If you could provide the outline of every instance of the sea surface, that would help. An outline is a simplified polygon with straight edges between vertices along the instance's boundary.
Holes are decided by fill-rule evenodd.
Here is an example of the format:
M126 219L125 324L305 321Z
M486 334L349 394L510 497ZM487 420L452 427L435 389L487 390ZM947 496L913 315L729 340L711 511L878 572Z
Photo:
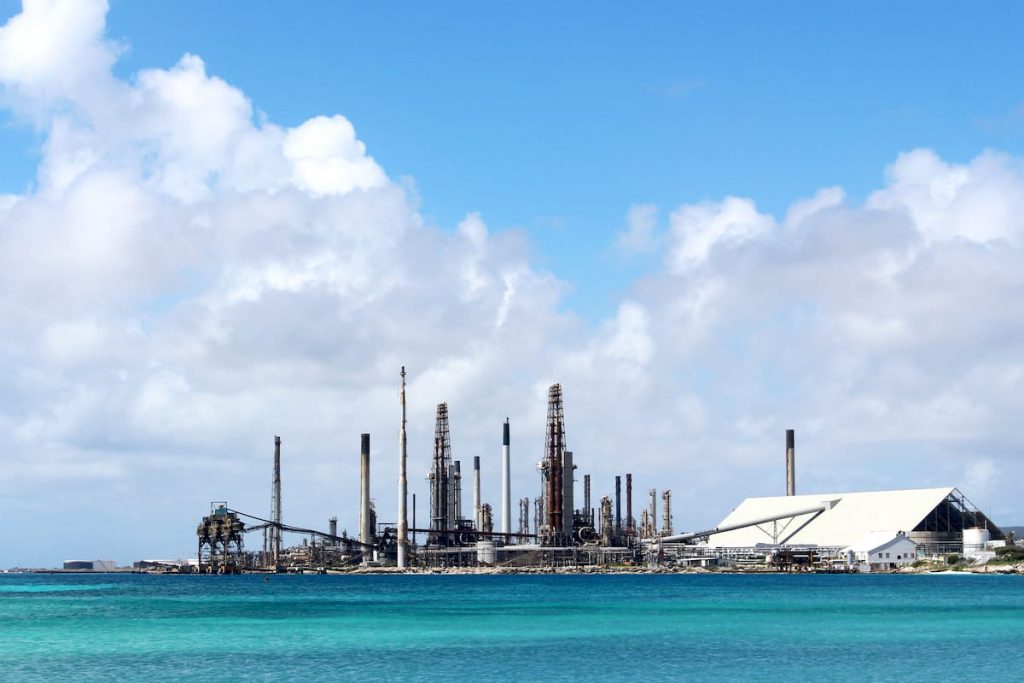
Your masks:
M283 576L16 575L0 575L0 681L306 681L391 680L418 681L621 681L632 680L769 681L1024 680L1024 576L926 575L604 575L472 576L439 575Z

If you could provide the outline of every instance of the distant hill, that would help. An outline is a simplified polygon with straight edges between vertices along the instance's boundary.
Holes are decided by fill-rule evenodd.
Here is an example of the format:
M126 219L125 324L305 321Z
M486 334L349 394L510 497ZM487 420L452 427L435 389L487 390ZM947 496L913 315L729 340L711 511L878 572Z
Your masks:
M1007 534L1012 532L1015 539L1024 539L1024 526L1001 526L1000 524L1000 529Z

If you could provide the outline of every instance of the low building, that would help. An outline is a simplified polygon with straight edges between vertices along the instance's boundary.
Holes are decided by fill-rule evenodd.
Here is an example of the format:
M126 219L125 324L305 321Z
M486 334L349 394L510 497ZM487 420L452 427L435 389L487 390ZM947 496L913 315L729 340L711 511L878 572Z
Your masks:
M63 563L63 569L67 571L112 571L117 569L117 563L112 560L65 560Z
M902 532L876 531L868 534L859 541L844 549L842 553L848 566L854 567L863 572L893 571L917 560L918 545Z

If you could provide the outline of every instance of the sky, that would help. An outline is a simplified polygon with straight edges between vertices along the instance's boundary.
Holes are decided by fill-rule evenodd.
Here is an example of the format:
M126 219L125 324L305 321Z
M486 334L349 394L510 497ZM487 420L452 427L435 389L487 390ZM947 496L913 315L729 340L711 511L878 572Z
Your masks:
M484 501L499 502L500 424L509 417L513 434L513 497L537 494L548 384L563 384L568 444L598 497L612 492L615 474L633 473L638 501L648 488L672 489L676 530L707 529L748 496L784 493L784 430L797 429L798 493L955 485L999 523L1019 525L1024 369L1024 107L1022 15L1008 2L966 10L953 4L689 3L514 3L324 3L0 0L0 437L7 446L0 477L1 566L53 566L68 558L132 560L192 554L195 525L214 499L255 515L267 514L274 434L282 437L285 522L322 528L331 515L351 531L357 518L359 433L373 434L373 496L382 521L396 517L398 368L408 369L411 490L424 520L434 409L448 401L455 459L482 458Z

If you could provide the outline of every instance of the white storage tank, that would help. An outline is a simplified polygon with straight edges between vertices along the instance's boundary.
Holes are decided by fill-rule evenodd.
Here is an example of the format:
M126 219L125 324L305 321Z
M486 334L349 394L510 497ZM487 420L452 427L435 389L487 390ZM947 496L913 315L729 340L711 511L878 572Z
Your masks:
M479 541L476 543L477 557L477 561L482 564L493 565L496 560L495 544L491 541Z
M990 533L988 529L982 528L971 528L963 530L963 544L964 552L985 550L990 539Z

